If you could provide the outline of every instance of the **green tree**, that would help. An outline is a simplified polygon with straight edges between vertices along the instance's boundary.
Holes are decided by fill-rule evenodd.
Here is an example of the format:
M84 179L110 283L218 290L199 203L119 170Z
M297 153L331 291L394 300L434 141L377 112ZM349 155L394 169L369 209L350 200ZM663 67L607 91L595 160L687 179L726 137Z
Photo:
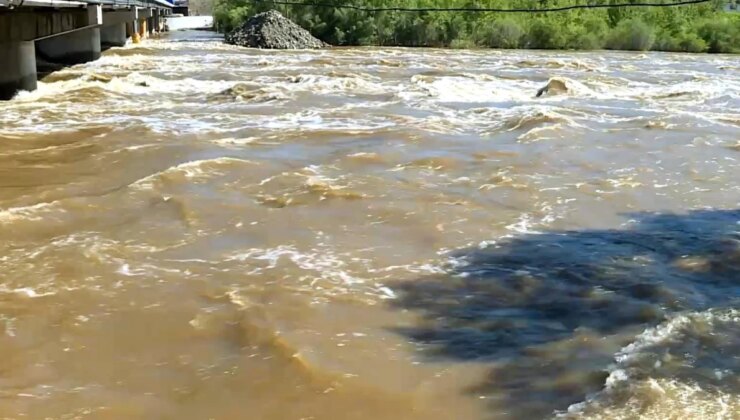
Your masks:
M727 13L721 10L725 0L714 0L705 4L677 7L583 9L557 13L524 13L518 14L455 12L428 12L412 13L392 11L372 13L335 7L322 7L310 4L277 6L249 0L215 0L214 14L217 30L224 32L231 31L251 15L274 8L307 29L315 36L333 45L383 45L388 46L467 47L569 49L597 49L601 48L639 50L652 49L670 51L703 52L740 52L740 13ZM409 8L465 8L494 4L478 0L333 0L336 5L349 4L377 7L403 6ZM600 1L604 4L614 4L638 0L508 0L505 7L531 9L578 4Z

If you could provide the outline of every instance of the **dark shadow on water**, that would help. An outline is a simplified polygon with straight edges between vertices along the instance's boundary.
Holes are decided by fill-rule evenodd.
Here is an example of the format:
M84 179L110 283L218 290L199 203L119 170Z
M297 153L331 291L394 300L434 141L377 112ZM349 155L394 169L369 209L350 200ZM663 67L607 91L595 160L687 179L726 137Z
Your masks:
M634 222L624 229L604 230L562 231L523 235L482 249L464 249L452 255L464 264L451 265L447 274L398 284L393 288L401 292L395 305L420 312L422 320L417 326L396 330L421 345L423 353L433 360L486 361L492 366L487 381L469 392L489 398L494 417L523 419L548 417L555 410L561 410L602 388L615 351L632 341L637 333L664 320L667 315L680 311L737 306L740 293L740 210L704 210L684 214L630 214Z

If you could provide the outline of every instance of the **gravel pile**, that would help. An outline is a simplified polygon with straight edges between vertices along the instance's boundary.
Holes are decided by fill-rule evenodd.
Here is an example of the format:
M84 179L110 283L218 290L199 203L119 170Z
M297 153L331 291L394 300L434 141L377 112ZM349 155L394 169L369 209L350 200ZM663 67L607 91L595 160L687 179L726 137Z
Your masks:
M328 47L326 43L312 36L309 32L274 10L252 16L241 26L226 35L225 40L229 44L247 47L271 49L314 49Z

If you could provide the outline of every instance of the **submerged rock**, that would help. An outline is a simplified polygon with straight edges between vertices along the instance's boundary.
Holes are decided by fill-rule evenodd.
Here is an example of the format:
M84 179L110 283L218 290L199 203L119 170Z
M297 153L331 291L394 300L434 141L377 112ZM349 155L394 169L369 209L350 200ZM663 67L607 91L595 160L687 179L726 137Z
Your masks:
M101 74L93 73L88 76L88 80L95 82L109 83L112 79L112 77L110 76L105 75Z
M537 91L536 97L540 97L546 94L559 94L568 93L569 89L568 83L566 80L558 78L553 78L548 81L547 85Z
M272 10L252 16L242 25L225 36L225 41L230 44L247 47L271 49L314 49L328 47L326 43L314 37L306 30L285 17L277 11Z
M257 84L247 83L238 83L233 86L213 96L216 96L234 98L242 97L251 95L261 87Z
M211 95L209 99L214 101L223 100L238 100L258 103L275 101L285 99L286 95L281 89L272 87L264 87L260 85L252 83L238 83L233 86L216 94Z

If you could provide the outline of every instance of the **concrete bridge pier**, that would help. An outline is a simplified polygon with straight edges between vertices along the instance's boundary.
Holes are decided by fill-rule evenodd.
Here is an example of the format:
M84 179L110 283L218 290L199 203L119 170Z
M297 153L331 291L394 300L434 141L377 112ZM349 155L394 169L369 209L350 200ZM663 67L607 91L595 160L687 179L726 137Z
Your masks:
M111 47L120 47L125 46L128 36L127 37L126 23L118 23L102 27L100 31L101 47L103 50Z
M59 35L44 39L37 42L37 50L40 56L52 62L72 65L96 60L100 58L101 50L101 31L99 27L94 27L85 29L78 29L66 34ZM102 25L102 8L100 4L88 4L85 25L85 26Z
M166 13L165 11L161 9L157 9L156 11L155 9L155 30L158 32L165 32L165 19Z
M139 15L138 8L135 7L130 10L130 18L126 22L126 34L128 38L133 38L139 34Z
M37 75L35 53L35 46L33 41L20 41L16 42L10 42L0 43L0 81L0 100L5 100L10 99L20 90L26 90L31 91L36 89L37 85Z
M102 49L106 49L117 46L124 46L129 38L133 36L133 22L135 22L138 15L136 7L130 9L109 11L105 11L103 15L103 25L101 28L101 45Z
M157 15L158 11L155 9L149 9L150 11L150 17L148 20L148 26L149 34L151 35L157 33L157 23L158 19Z
M140 10L139 8L137 16L138 32L141 39L147 38L151 30L150 21L153 13L151 8L145 8Z
M149 38L148 37L148 24L147 26L148 19L142 19L140 20L139 21L139 35L141 39Z
M93 0L79 1L57 0L27 0L18 2L12 7L7 7L7 0L0 0L0 100L10 99L20 90L34 90L37 86L37 74L45 69L56 69L61 65L77 64L99 59L102 48L125 45L128 37L133 35L135 42L140 34L144 36L160 24L160 17L165 14L159 9L169 9L172 4L164 0Z
M161 32L160 23L159 25L160 20L159 15L159 11L154 9L153 13L152 22L153 20L152 31L156 33L157 33Z

